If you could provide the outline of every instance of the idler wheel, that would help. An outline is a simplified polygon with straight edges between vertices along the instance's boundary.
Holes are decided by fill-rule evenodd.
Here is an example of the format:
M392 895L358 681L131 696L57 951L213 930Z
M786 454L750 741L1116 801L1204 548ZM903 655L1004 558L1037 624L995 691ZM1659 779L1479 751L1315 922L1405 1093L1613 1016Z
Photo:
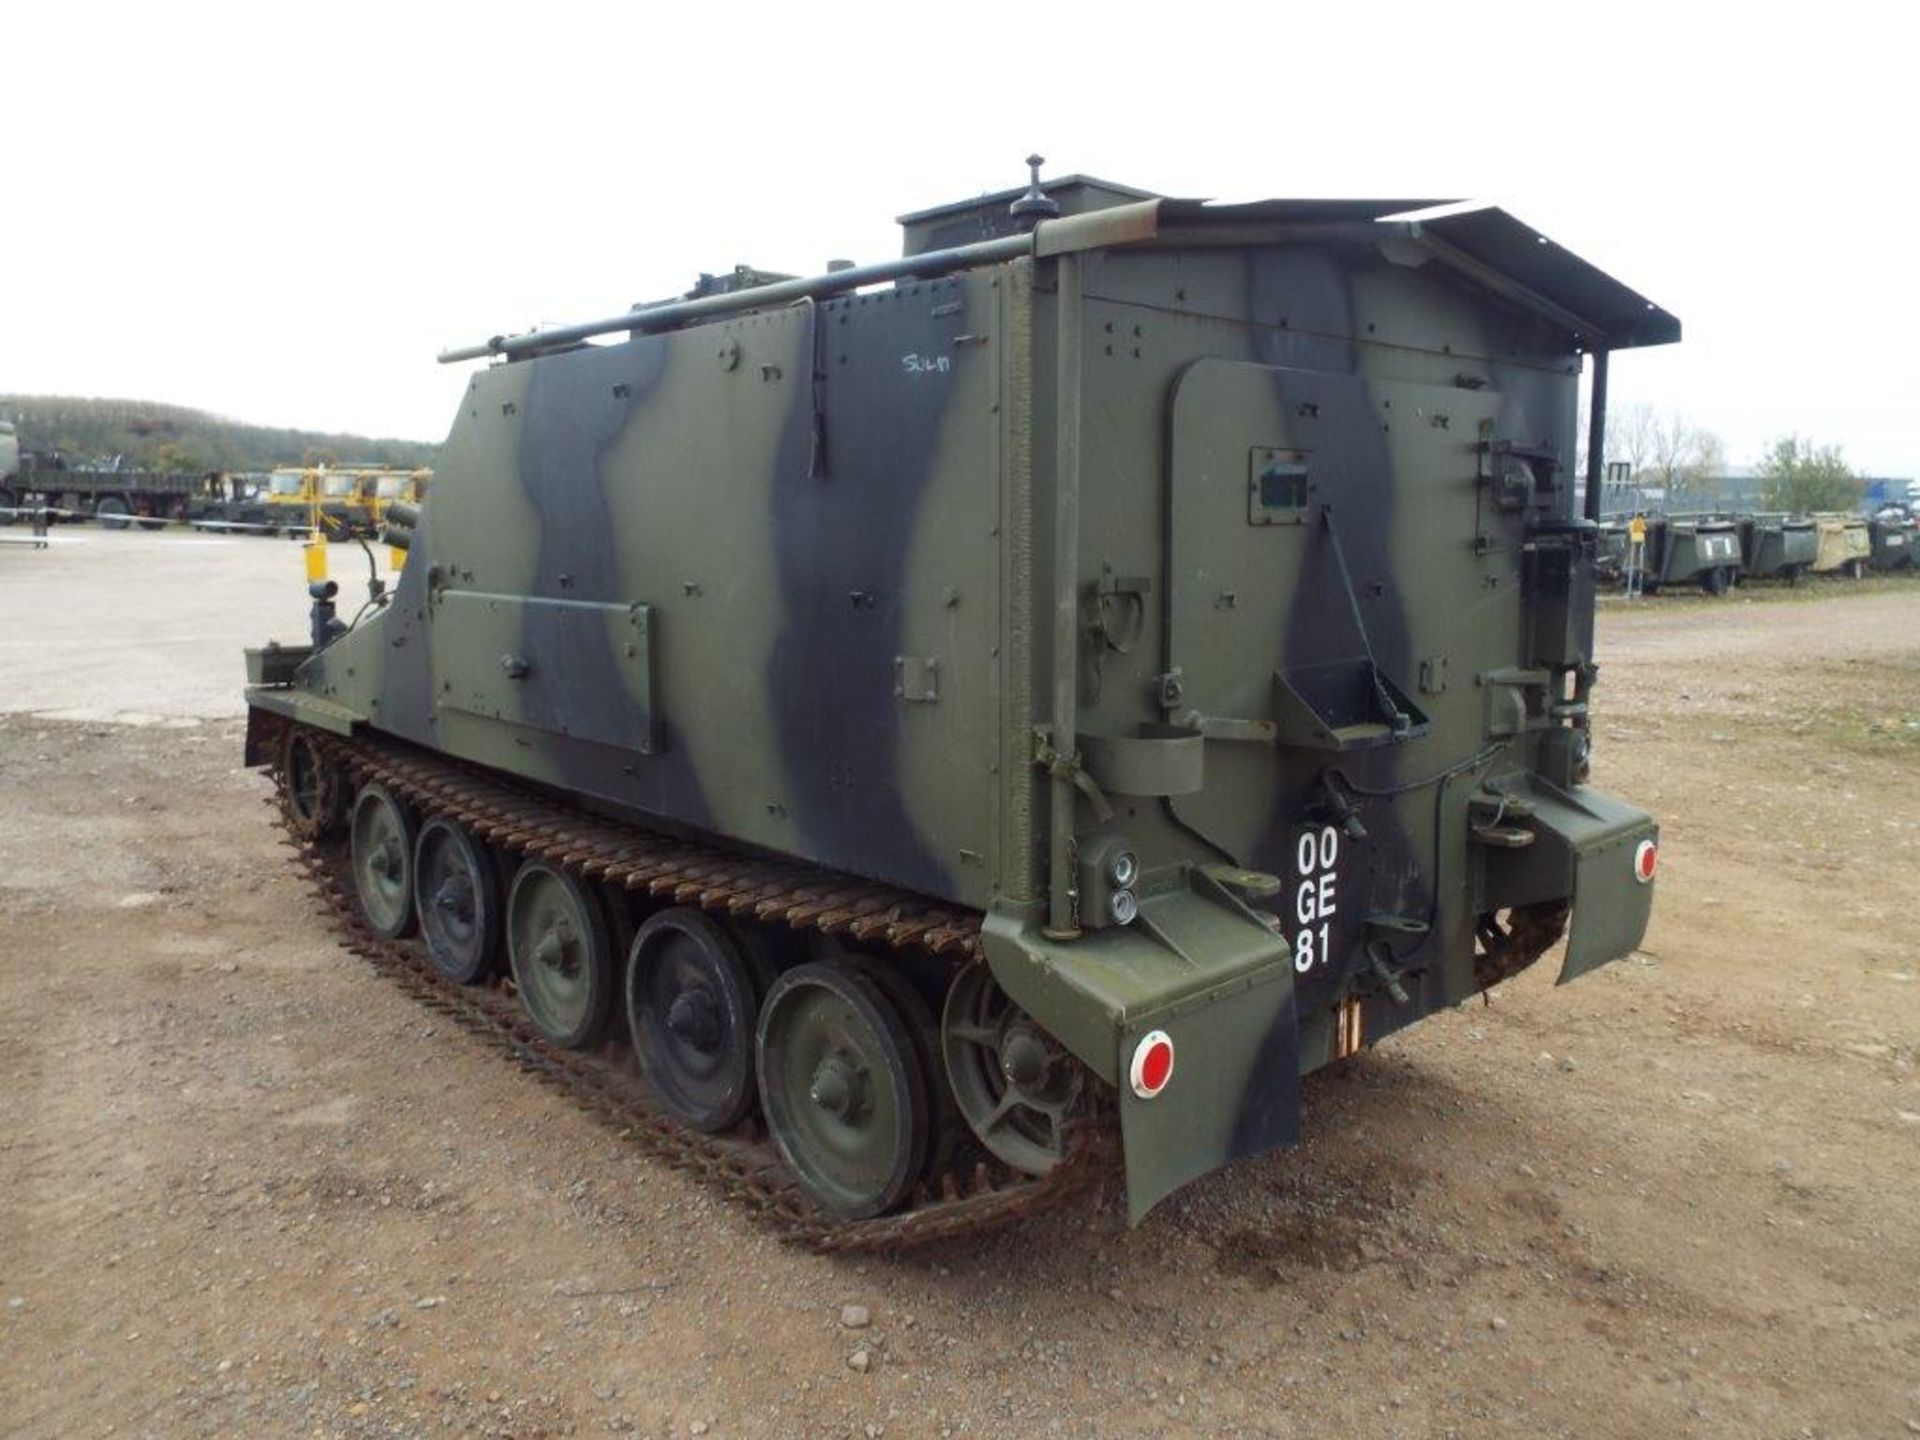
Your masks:
M289 726L281 743L280 776L282 804L297 834L306 839L322 839L338 830L346 818L345 789L338 767L324 755L314 736L299 728Z
M368 784L356 796L350 822L351 865L356 895L367 924L381 937L395 940L411 933L415 925L412 876L416 826L412 814L384 785Z
M577 879L539 859L523 862L513 881L507 904L507 937L510 966L526 1011L541 1034L561 1048L576 1049L591 1045L600 1037L611 1012L615 988L615 958L607 924L597 899Z
M414 876L416 909L430 958L440 972L458 984L472 984L484 979L496 969L503 934L500 884L493 861L483 845L464 826L441 816L422 824L415 847Z
M697 909L679 907L656 913L643 924L633 942L626 986L627 1015L634 1048L651 1091L669 1113L692 1129L710 1133L731 1129L747 1114L755 1099L755 1030L763 987L745 950L724 927Z
M825 1212L845 1219L869 1218L894 1208L909 1195L925 1166L929 1134L927 1082L910 1028L881 986L855 965L837 960L804 964L779 975L762 1005L758 1030L758 1081L770 1131L806 1193Z
M984 964L974 963L960 973L948 993L941 1024L941 1048L955 1100L976 1137L994 1155L1016 1169L1034 1175L1045 1174L1065 1156L1065 1124L1080 1094L1082 1073L1079 1063L1001 990Z

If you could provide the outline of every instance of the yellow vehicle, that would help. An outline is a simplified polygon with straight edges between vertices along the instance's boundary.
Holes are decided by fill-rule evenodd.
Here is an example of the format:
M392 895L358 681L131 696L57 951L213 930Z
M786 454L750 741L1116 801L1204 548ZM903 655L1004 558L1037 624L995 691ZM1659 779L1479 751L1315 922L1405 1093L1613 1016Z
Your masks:
M359 501L368 508L374 532L378 533L384 523L388 506L396 501L417 506L424 497L432 477L432 470L423 467L411 471L387 468L355 472L361 477L358 493Z
M396 500L416 504L424 494L433 472L424 468L410 470L388 467L318 467L276 469L269 478L265 500L269 506L302 508L306 511L305 526L329 539L355 537L369 538L378 534L387 507Z

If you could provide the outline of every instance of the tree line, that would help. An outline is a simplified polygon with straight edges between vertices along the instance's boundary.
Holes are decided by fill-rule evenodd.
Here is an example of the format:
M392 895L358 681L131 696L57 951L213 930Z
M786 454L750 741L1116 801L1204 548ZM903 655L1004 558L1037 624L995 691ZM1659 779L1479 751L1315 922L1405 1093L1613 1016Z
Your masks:
M434 465L440 446L426 442L246 424L185 407L132 400L0 394L0 418L15 422L22 451L61 453L70 465L81 466L118 462L120 468L194 474L263 471L286 465L388 465L412 468Z
M1683 414L1640 404L1620 408L1608 416L1607 459L1627 464L1633 485L1663 491L1669 508L1682 509L1714 499L1717 481L1726 474L1725 452L1718 435L1691 423ZM1768 509L1795 512L1849 510L1858 506L1865 494L1866 477L1847 465L1840 446L1818 444L1795 433L1772 440L1755 469Z

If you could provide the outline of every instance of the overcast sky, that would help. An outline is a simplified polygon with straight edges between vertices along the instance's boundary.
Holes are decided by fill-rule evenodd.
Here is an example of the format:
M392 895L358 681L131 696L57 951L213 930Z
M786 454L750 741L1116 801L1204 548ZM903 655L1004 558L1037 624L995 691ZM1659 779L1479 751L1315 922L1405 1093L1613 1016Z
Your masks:
M1683 345L1617 357L1614 397L1676 410L1720 434L1736 465L1788 430L1841 446L1857 469L1918 477L1915 82L1904 7L1535 4L947 5L536 5L106 6L26 0L1 23L0 391L108 395L177 402L256 422L440 439L465 372L433 363L438 348L533 324L589 318L686 289L697 273L742 263L799 273L898 253L894 214L1020 182L1022 156L1167 193L1228 199L1305 196L1473 197L1497 202L1682 317Z

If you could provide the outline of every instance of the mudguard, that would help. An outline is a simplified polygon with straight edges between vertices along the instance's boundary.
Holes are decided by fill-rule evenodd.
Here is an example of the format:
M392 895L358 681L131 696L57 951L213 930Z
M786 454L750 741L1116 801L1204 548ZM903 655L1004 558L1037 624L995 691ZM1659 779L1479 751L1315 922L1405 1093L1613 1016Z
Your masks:
M1488 858L1485 908L1492 908L1570 897L1572 908L1565 958L1557 980L1561 984L1632 952L1645 936L1655 885L1637 873L1636 862L1642 841L1657 843L1658 829L1649 814L1584 786L1565 790L1534 774L1501 787L1515 818L1535 835L1532 844Z
M988 963L1001 987L1096 1074L1114 1084L1119 1101L1130 1222L1138 1222L1156 1202L1187 1182L1232 1160L1298 1141L1300 1078L1293 968L1286 942L1268 924L1197 870L1185 869L1144 897L1133 925L1092 932L1065 944L1047 939L1037 918L1005 910L990 912L983 930ZM1175 1048L1172 1074L1158 1094L1145 1099L1129 1084L1130 1059L1143 1037L1163 1031Z

